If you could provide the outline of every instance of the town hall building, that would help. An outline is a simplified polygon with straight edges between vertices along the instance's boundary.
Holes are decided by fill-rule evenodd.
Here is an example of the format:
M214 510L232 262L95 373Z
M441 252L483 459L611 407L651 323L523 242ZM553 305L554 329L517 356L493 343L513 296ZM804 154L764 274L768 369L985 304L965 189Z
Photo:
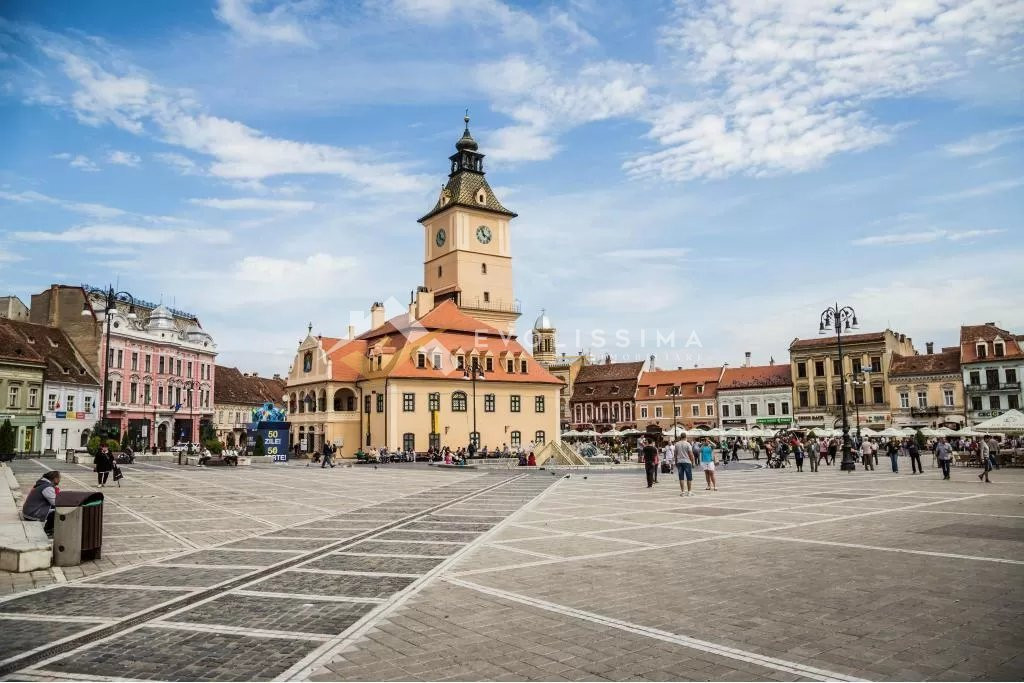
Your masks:
M528 448L559 440L562 380L554 375L517 340L513 330L520 313L513 286L510 221L517 215L502 204L486 181L482 152L468 130L468 120L451 158L449 177L432 209L419 220L424 230L424 284L413 293L407 311L387 320L383 304L376 301L370 308L371 329L356 337L351 327L345 339L309 334L300 344L287 378L286 398L292 443L307 451L320 450L326 441L338 446L338 454L350 458L360 449L379 448L425 451L437 446L462 447L472 443L492 450L506 446Z

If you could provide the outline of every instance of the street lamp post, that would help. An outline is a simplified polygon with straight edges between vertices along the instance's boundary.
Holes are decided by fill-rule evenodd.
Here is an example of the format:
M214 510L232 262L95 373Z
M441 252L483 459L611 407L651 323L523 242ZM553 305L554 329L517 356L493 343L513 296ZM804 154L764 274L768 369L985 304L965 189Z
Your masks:
M861 424L859 416L859 404L856 393L856 388L863 387L864 383L859 378L859 373L853 373L849 376L851 385L854 389L854 398L853 402L855 407L856 433L858 443L861 439Z
M469 440L474 456L479 447L479 434L477 430L477 413L476 384L477 380L485 380L485 374L479 363L478 358L473 358L470 367L464 369L464 378L472 382L472 401L473 405L472 412L473 430Z
M101 416L101 424L102 438L106 439L109 435L107 422L108 416L108 403L110 391L109 380L109 371L111 362L110 345L111 323L117 309L116 305L118 300L124 301L129 304L129 311L126 317L133 321L137 319L135 311L135 299L129 292L115 292L112 286L108 286L107 291L103 293L104 301L105 334L104 365ZM85 317L93 315L92 308L87 299L83 304L81 315Z
M673 418L673 438L678 438L677 429L678 429L677 422L678 413L677 408L676 402L679 391L679 387L673 385L671 394L672 398Z
M833 307L826 308L821 314L819 328L819 334L826 334L829 329L835 332L837 339L837 349L840 365L840 400L842 416L842 428L843 440L841 469L847 471L855 471L855 463L851 448L846 400L845 378L843 368L842 335L844 329L848 332L852 329L857 329L858 325L854 309L848 306L840 307L837 302Z

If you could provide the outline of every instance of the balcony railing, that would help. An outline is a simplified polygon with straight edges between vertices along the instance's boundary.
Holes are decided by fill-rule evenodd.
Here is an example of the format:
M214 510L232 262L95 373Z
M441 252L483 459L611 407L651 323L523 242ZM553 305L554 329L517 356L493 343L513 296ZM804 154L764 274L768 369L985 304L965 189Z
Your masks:
M934 416L936 417L942 414L940 408L936 406L930 406L922 408L920 407L910 409L910 413L912 417L927 417ZM952 411L952 408L947 409Z
M1005 382L1001 383L967 384L965 388L970 393L975 393L991 391L1013 391L1020 390L1021 386L1021 382Z

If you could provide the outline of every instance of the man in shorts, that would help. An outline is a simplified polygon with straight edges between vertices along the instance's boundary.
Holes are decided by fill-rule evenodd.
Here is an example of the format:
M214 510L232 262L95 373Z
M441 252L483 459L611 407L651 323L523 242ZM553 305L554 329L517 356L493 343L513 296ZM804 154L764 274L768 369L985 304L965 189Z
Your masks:
M706 490L718 491L715 476L715 465L712 445L709 439L706 438L702 440L700 451L700 457L701 467L704 472L707 484Z
M693 449L684 434L680 440L675 443L674 448L674 455L678 472L679 483L681 491L681 496L687 496L692 495L692 475L694 459Z

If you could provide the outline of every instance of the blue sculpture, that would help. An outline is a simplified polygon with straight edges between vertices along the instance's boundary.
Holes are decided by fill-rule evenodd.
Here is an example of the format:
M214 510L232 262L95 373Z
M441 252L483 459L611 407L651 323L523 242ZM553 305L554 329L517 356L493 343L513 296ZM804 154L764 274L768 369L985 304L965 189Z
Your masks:
M286 415L284 410L278 408L271 402L266 402L260 407L252 409L252 423L273 422L286 422Z

